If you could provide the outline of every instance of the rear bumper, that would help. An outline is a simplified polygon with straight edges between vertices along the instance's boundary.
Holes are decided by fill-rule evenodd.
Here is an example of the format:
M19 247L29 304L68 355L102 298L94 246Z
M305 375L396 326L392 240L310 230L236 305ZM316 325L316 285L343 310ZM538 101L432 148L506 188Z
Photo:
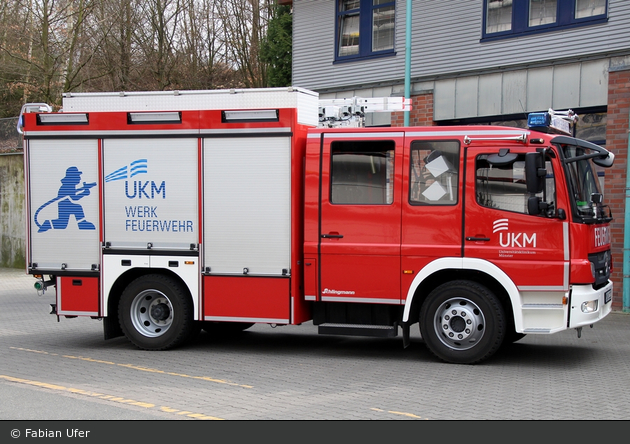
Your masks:
M569 328L575 328L590 325L595 323L602 319L610 313L612 309L612 300L613 284L610 280L606 286L595 291L591 285L576 285L572 286L570 303L570 315ZM594 300L598 306L591 311L585 310L586 306L594 307Z

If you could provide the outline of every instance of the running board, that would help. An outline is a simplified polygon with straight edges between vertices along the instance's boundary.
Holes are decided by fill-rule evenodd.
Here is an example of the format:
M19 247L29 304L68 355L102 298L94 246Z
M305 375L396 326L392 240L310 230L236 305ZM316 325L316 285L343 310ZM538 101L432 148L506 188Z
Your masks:
M549 334L551 331L551 329L547 328L529 328L523 330L523 333L528 334L538 334L536 333Z
M379 325L346 324L327 323L323 323L318 326L318 334L340 335L357 336L382 337L396 337L398 334L397 326Z

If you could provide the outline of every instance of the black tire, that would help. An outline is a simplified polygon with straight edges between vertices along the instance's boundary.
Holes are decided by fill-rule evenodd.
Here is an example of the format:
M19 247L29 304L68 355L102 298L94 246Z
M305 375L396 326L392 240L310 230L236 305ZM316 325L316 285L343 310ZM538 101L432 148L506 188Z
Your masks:
M254 325L254 323L236 322L224 322L204 321L202 324L202 329L208 333L214 335L223 336L241 333Z
M462 280L445 283L432 291L422 305L420 316L420 326L421 334L428 349L441 360L452 363L473 364L481 362L493 355L500 347L506 335L506 323L503 307L493 293L484 286L475 282Z
M139 348L146 350L167 350L178 346L189 340L198 329L193 318L193 303L187 291L174 279L164 275L152 274L139 277L130 283L122 293L119 305L119 318L121 327L126 337Z

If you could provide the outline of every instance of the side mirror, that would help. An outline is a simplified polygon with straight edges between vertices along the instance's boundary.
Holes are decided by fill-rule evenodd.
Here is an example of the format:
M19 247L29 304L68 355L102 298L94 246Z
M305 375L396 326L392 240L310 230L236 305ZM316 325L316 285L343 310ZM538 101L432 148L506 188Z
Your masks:
M607 156L603 157L597 157L593 158L593 161L596 165L607 168L612 166L614 162L615 158L614 154L610 151Z
M527 191L532 194L536 194L540 193L544 190L546 174L547 174L545 167L544 169L543 153L539 152L531 152L526 154L525 163L525 172L527 188Z
M530 196L528 199L527 204L528 214L531 215L538 215L542 212L540 206L541 200L539 197L535 196Z

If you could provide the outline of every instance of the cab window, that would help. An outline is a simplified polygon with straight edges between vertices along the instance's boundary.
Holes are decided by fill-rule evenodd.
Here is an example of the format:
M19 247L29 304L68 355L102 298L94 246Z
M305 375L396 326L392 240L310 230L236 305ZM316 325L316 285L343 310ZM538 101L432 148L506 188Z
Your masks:
M339 141L331 143L331 204L361 204L384 205L393 204L393 193L394 153L395 145L394 141Z
M490 164L487 160L489 155L478 156L476 160L476 202L481 206L519 213L528 214L528 200L530 196L527 189L525 170L525 154L519 154L516 160L512 164L498 166ZM546 179L546 188L544 192L539 194L541 198L545 197L546 201L553 207L556 199L554 175L551 163L548 159L545 163L547 172Z
M459 156L460 145L458 141L415 141L411 143L410 162L410 184L409 203L413 205L456 205L458 198Z

